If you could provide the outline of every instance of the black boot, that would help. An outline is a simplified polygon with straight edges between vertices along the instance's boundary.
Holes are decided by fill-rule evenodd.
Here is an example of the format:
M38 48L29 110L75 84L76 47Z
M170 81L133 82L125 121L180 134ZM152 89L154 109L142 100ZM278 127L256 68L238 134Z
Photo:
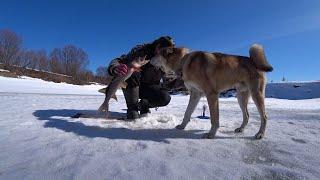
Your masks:
M126 102L127 106L127 119L129 120L133 120L139 118L139 112L138 114L139 107L138 109L139 92L139 87L130 87L132 88L123 89L122 88L123 92Z
M142 117L146 117L148 113L151 113L150 108L149 110L150 106L150 105L147 99L141 99L139 103L140 116Z

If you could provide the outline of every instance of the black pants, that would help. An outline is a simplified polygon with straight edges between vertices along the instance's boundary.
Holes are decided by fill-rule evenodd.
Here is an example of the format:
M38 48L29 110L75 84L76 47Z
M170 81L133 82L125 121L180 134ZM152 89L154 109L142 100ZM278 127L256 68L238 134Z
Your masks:
M150 108L166 106L170 102L171 98L169 94L166 89L163 88L159 85L143 85L142 83L142 85L134 87L128 87L125 89L123 89L123 91L128 109L128 111L135 110L133 111L138 111L139 97L143 103L144 104L140 104L141 107L141 105L145 108Z
M167 90L167 89L162 88L160 85L141 85L139 89L139 95L140 99L146 99L149 103L149 108L166 106L170 102L171 98Z

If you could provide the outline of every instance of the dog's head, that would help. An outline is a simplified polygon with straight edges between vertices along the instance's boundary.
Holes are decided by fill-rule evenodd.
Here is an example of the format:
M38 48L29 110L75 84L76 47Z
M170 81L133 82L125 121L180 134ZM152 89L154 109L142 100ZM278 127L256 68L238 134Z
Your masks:
M181 59L190 51L186 48L177 48L169 47L167 48L163 48L158 51L156 55L152 58L151 59L150 63L156 67L160 68L165 72L174 71L180 68L180 63Z

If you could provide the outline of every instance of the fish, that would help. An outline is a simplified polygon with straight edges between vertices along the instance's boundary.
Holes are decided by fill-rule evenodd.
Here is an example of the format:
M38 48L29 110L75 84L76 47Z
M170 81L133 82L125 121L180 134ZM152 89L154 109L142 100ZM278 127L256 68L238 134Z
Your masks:
M110 76L108 77L107 78L106 83L107 81L106 85L108 86L113 79L115 77ZM105 94L107 93L107 87L101 89L99 89L98 92ZM126 88L127 84L126 82L122 82L124 83L120 83L120 87L122 88ZM114 94L111 98L117 101L118 101L116 94Z
M140 71L140 69L141 67L149 62L149 60L145 60L146 56L142 57L140 57L134 60L130 63L126 64L128 68L128 71L126 75L121 76L117 76L113 77L111 81L105 90L104 89L104 88L99 90L99 92L105 92L105 99L101 106L100 106L98 110L99 112L103 112L105 113L105 117L108 118L109 114L109 102L111 98L117 99L115 94L118 88L123 87L121 88L126 88L127 84L125 81L129 78L130 78L133 73L136 72Z

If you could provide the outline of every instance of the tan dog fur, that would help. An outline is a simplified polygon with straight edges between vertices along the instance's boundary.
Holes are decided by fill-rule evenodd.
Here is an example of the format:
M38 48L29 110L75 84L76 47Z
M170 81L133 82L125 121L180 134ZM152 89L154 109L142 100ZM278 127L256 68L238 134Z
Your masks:
M266 114L264 101L266 81L265 72L269 72L274 69L267 62L262 46L255 44L251 46L249 51L250 57L230 55L219 53L211 53L199 51L188 53L188 49L184 48L166 48L159 51L158 55L151 59L151 64L162 68L166 71L171 70L178 74L182 74L182 78L186 86L190 92L190 97L188 106L184 116L183 121L180 125L176 126L177 129L184 129L190 120L190 118L200 99L204 94L206 97L209 105L211 120L211 128L209 133L204 134L204 138L213 138L215 135L219 126L219 102L218 104L219 93L223 91L234 87L237 91L237 98L243 114L243 121L241 126L234 131L237 132L242 132L247 124L249 116L247 106L250 94L259 112L261 120L261 125L259 130L255 137L256 139L260 139L264 136L267 122L267 118Z

